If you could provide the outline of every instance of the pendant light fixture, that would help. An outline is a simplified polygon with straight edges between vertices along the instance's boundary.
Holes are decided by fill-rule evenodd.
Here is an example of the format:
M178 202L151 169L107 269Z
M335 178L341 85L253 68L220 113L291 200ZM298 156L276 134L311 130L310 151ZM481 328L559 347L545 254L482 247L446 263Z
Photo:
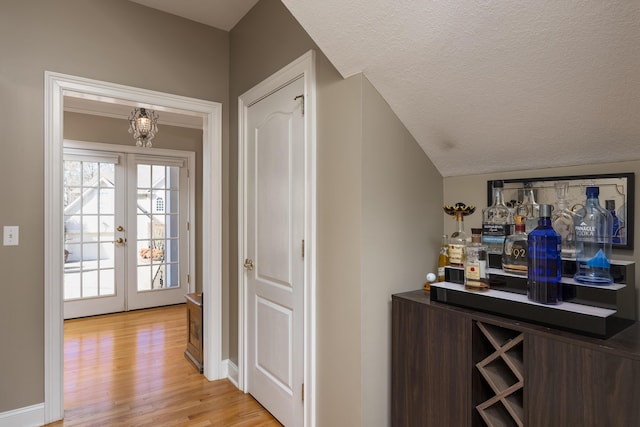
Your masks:
M135 108L129 118L130 124L129 133L131 133L136 141L136 146L149 148L152 146L151 142L158 130L157 124L158 116L154 110L143 108Z

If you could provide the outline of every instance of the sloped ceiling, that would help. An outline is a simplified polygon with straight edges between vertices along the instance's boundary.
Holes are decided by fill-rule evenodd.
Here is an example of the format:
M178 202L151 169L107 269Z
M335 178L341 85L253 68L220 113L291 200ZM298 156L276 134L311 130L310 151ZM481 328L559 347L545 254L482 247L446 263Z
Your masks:
M345 78L362 71L382 95L418 142L443 176L449 176L594 163L640 160L640 2L629 0L422 0L385 1L381 0L281 0ZM203 2L182 0L179 5ZM146 4L161 0L138 0Z

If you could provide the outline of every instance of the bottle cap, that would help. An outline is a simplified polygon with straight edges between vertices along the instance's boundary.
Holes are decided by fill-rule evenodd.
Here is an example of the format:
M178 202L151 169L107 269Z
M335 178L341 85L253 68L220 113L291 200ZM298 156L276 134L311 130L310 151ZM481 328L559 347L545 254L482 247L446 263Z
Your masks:
M494 180L493 183L493 188L503 188L504 186L504 184L502 180Z
M598 197L599 193L599 187L597 186L590 186L586 188L586 192L587 198L592 197L590 198L597 197Z
M615 210L615 200L606 200L605 202L605 206L607 210Z
M472 228L471 231L472 235L475 234L482 234L482 228Z
M548 204L541 204L539 207L539 217L543 218L547 217L547 218L552 216L552 212L553 206Z

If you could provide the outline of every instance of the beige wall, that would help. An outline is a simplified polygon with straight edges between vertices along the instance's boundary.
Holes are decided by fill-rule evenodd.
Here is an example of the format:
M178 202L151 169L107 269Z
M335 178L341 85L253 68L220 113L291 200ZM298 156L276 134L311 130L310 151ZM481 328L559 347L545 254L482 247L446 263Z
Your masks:
M44 402L44 248L44 158L43 135L44 99L44 71L47 70L220 102L228 106L228 33L140 6L126 0L25 0L0 1L0 114L2 129L0 136L0 180L5 183L0 190L0 225L20 225L20 247L0 247L0 290L0 342L4 343L0 356L0 412ZM226 110L223 119L223 147L228 145Z
M202 129L186 128L159 124L159 130L152 142L154 148L171 149L195 152L196 164L195 185L196 198L195 203L196 251L195 256L196 265L195 278L202 278L202 236L200 232L202 228L202 135ZM105 143L119 145L134 145L135 142L128 131L130 123L126 120L102 117L93 115L65 112L64 117L64 138L72 140ZM196 291L202 291L202 280L196 280Z
M448 177L444 179L444 205L459 202L477 206L477 211L465 219L465 230L469 231L473 227L480 227L482 219L481 210L487 206L487 181L497 179L512 179L536 177L566 176L634 172L637 180L640 175L640 161L586 165L570 167L552 168L541 170L527 170L490 174L475 175L456 177ZM614 258L636 262L636 278L639 277L639 261L635 251L630 250L614 249L613 254ZM442 213L444 229L444 233L451 234L455 229L455 221L448 216ZM637 207L634 211L634 241L636 248L640 243L640 227L637 226L639 213ZM638 316L640 319L640 280L636 279L636 288ZM637 201L638 195L635 195Z
M435 218L439 218L441 212L442 188L442 177L434 166L385 101L366 78L362 78L363 139L362 144L362 209L361 237L362 259L361 263L362 385L362 426L380 426L389 424L391 391L391 294L421 288L427 272L435 272L442 230Z

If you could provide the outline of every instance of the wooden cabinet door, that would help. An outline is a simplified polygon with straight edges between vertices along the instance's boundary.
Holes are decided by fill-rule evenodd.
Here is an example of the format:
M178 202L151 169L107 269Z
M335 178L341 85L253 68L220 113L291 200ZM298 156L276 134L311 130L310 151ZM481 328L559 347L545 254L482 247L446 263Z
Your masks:
M570 426L593 427L621 427L636 426L640 421L640 361L618 356L588 348L578 346L539 336L526 334L525 339L525 363L526 367L525 384L525 408L528 427L563 427Z
M440 310L429 309L423 304L394 299L392 309L392 416L391 425L395 427L406 426L469 426L471 421L471 386L472 370L471 343L472 323L470 319L454 314L450 314Z

